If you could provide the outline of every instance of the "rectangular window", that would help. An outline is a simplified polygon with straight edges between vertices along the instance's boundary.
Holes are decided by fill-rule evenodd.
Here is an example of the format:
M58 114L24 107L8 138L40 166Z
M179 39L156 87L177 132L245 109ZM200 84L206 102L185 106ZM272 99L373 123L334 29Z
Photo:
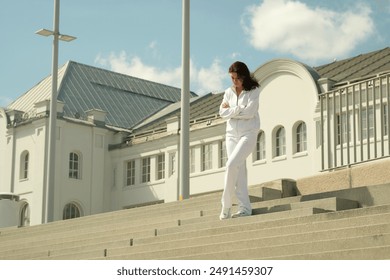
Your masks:
M345 113L340 114L337 115L337 143L338 145L342 144L347 143L347 140L351 141L351 135L350 124L348 128L348 124L349 120L347 120L347 114Z
M219 150L220 158L220 166L218 167L225 167L226 165L227 159L228 159L227 157L226 142L225 140L221 140L219 145L220 151Z
M71 152L69 156L69 178L78 179L80 178L79 173L79 155L76 153Z
M202 171L208 170L212 169L212 145L210 144L205 144L203 145L202 146Z
M362 121L361 125L362 135L363 140L370 138L374 136L374 111L372 107L371 106L368 110L368 116L367 113L367 108L362 109L361 114L361 121ZM368 117L368 127L367 124L367 115Z
M128 186L135 185L135 161L133 160L127 162L126 173L126 185Z
M388 119L388 106L389 105L385 104L383 106L383 135L388 135L389 126Z
M20 176L20 179L28 179L29 163L29 152L26 151L22 153L21 158Z
M142 171L141 178L141 182L143 183L150 182L151 165L150 164L151 160L150 157L147 157L142 159L142 165L141 169Z
M196 160L195 149L196 148L192 147L190 149L190 173L194 173L196 169Z
M161 154L157 156L157 179L160 180L165 178L165 154Z

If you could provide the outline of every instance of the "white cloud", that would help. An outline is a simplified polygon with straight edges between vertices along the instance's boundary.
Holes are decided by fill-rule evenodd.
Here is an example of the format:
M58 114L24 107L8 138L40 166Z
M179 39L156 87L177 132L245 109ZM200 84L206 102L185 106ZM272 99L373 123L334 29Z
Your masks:
M175 68L162 69L158 67L145 64L140 57L136 56L129 57L126 52L124 50L118 54L112 53L107 57L103 57L100 53L96 58L94 62L108 68L113 71L148 80L176 87L181 87L181 65ZM190 65L190 89L199 95L202 95L211 92L219 91L223 90L223 81L227 76L226 71L223 71L219 60L215 59L209 67L196 67L191 59Z
M234 60L235 59L237 59L242 55L238 52L233 52L230 56L230 58Z
M352 50L360 43L368 39L375 29L373 21L371 17L371 11L370 7L362 3L358 3L349 10L339 11L334 11L323 8L312 8L301 2L288 0L264 0L260 5L249 7L246 14L243 18L242 25L253 47L260 50L272 50L284 53L290 53L307 62L314 62L322 60L327 60L347 55Z
M199 92L207 93L208 92L214 92L223 90L223 82L225 78L226 80L227 75L227 71L224 71L220 64L219 60L215 59L212 64L208 69L203 67L198 70L193 67L192 66L191 71L197 75L192 79L197 86Z

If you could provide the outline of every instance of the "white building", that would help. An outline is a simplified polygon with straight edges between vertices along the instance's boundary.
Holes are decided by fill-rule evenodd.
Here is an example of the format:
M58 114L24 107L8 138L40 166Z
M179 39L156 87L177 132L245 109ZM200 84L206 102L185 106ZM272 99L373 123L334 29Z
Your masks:
M45 163L51 78L49 76L6 108L0 108L0 153L3 159L0 163L0 192L19 197L18 208L18 226L43 223L46 211L53 211L55 220L64 219L105 212L152 203L173 201L178 199L180 111L180 89L170 87L73 62L69 62L59 69L59 85L54 200L54 209L45 209ZM390 155L388 136L390 118L388 111L390 68L390 47L377 51L314 68L293 60L275 59L260 66L254 73L261 85L260 108L261 128L256 149L247 161L249 185L253 185L281 178L297 179L361 162L384 158ZM218 109L223 93L198 97L194 95L191 100L190 125L190 195L222 190L226 155L224 147L225 123L218 117Z

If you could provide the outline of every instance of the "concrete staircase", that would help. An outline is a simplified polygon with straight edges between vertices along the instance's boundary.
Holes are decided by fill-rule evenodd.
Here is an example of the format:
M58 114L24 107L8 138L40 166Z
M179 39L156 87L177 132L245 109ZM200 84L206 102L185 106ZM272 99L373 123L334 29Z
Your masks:
M390 197L390 185L376 186L374 192L367 188L359 188L329 193L307 195L303 196L294 191L294 185L290 188L255 186L250 189L253 212L253 216L219 221L221 192L194 197L184 201L147 206L29 227L0 229L0 259L90 259L94 260L113 259L306 259L390 259L390 203L375 204L375 195L370 196L370 205L367 205L367 193Z

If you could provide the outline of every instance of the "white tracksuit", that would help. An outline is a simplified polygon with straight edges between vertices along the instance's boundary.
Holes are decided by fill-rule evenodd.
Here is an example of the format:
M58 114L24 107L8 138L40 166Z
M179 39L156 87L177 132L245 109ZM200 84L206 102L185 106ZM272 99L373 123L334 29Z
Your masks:
M228 160L226 164L226 169L223 196L221 200L223 208L231 208L232 204L232 198L235 194L238 200L239 209L246 211L251 213L251 207L249 199L247 178L246 159L254 150L256 143L257 137L260 127L260 122L258 110L259 106L260 87L249 91L244 91L237 97L234 86L225 90L223 100L220 106L219 113L222 118L227 120L226 127L226 145ZM222 108L222 103L228 103L230 108Z

